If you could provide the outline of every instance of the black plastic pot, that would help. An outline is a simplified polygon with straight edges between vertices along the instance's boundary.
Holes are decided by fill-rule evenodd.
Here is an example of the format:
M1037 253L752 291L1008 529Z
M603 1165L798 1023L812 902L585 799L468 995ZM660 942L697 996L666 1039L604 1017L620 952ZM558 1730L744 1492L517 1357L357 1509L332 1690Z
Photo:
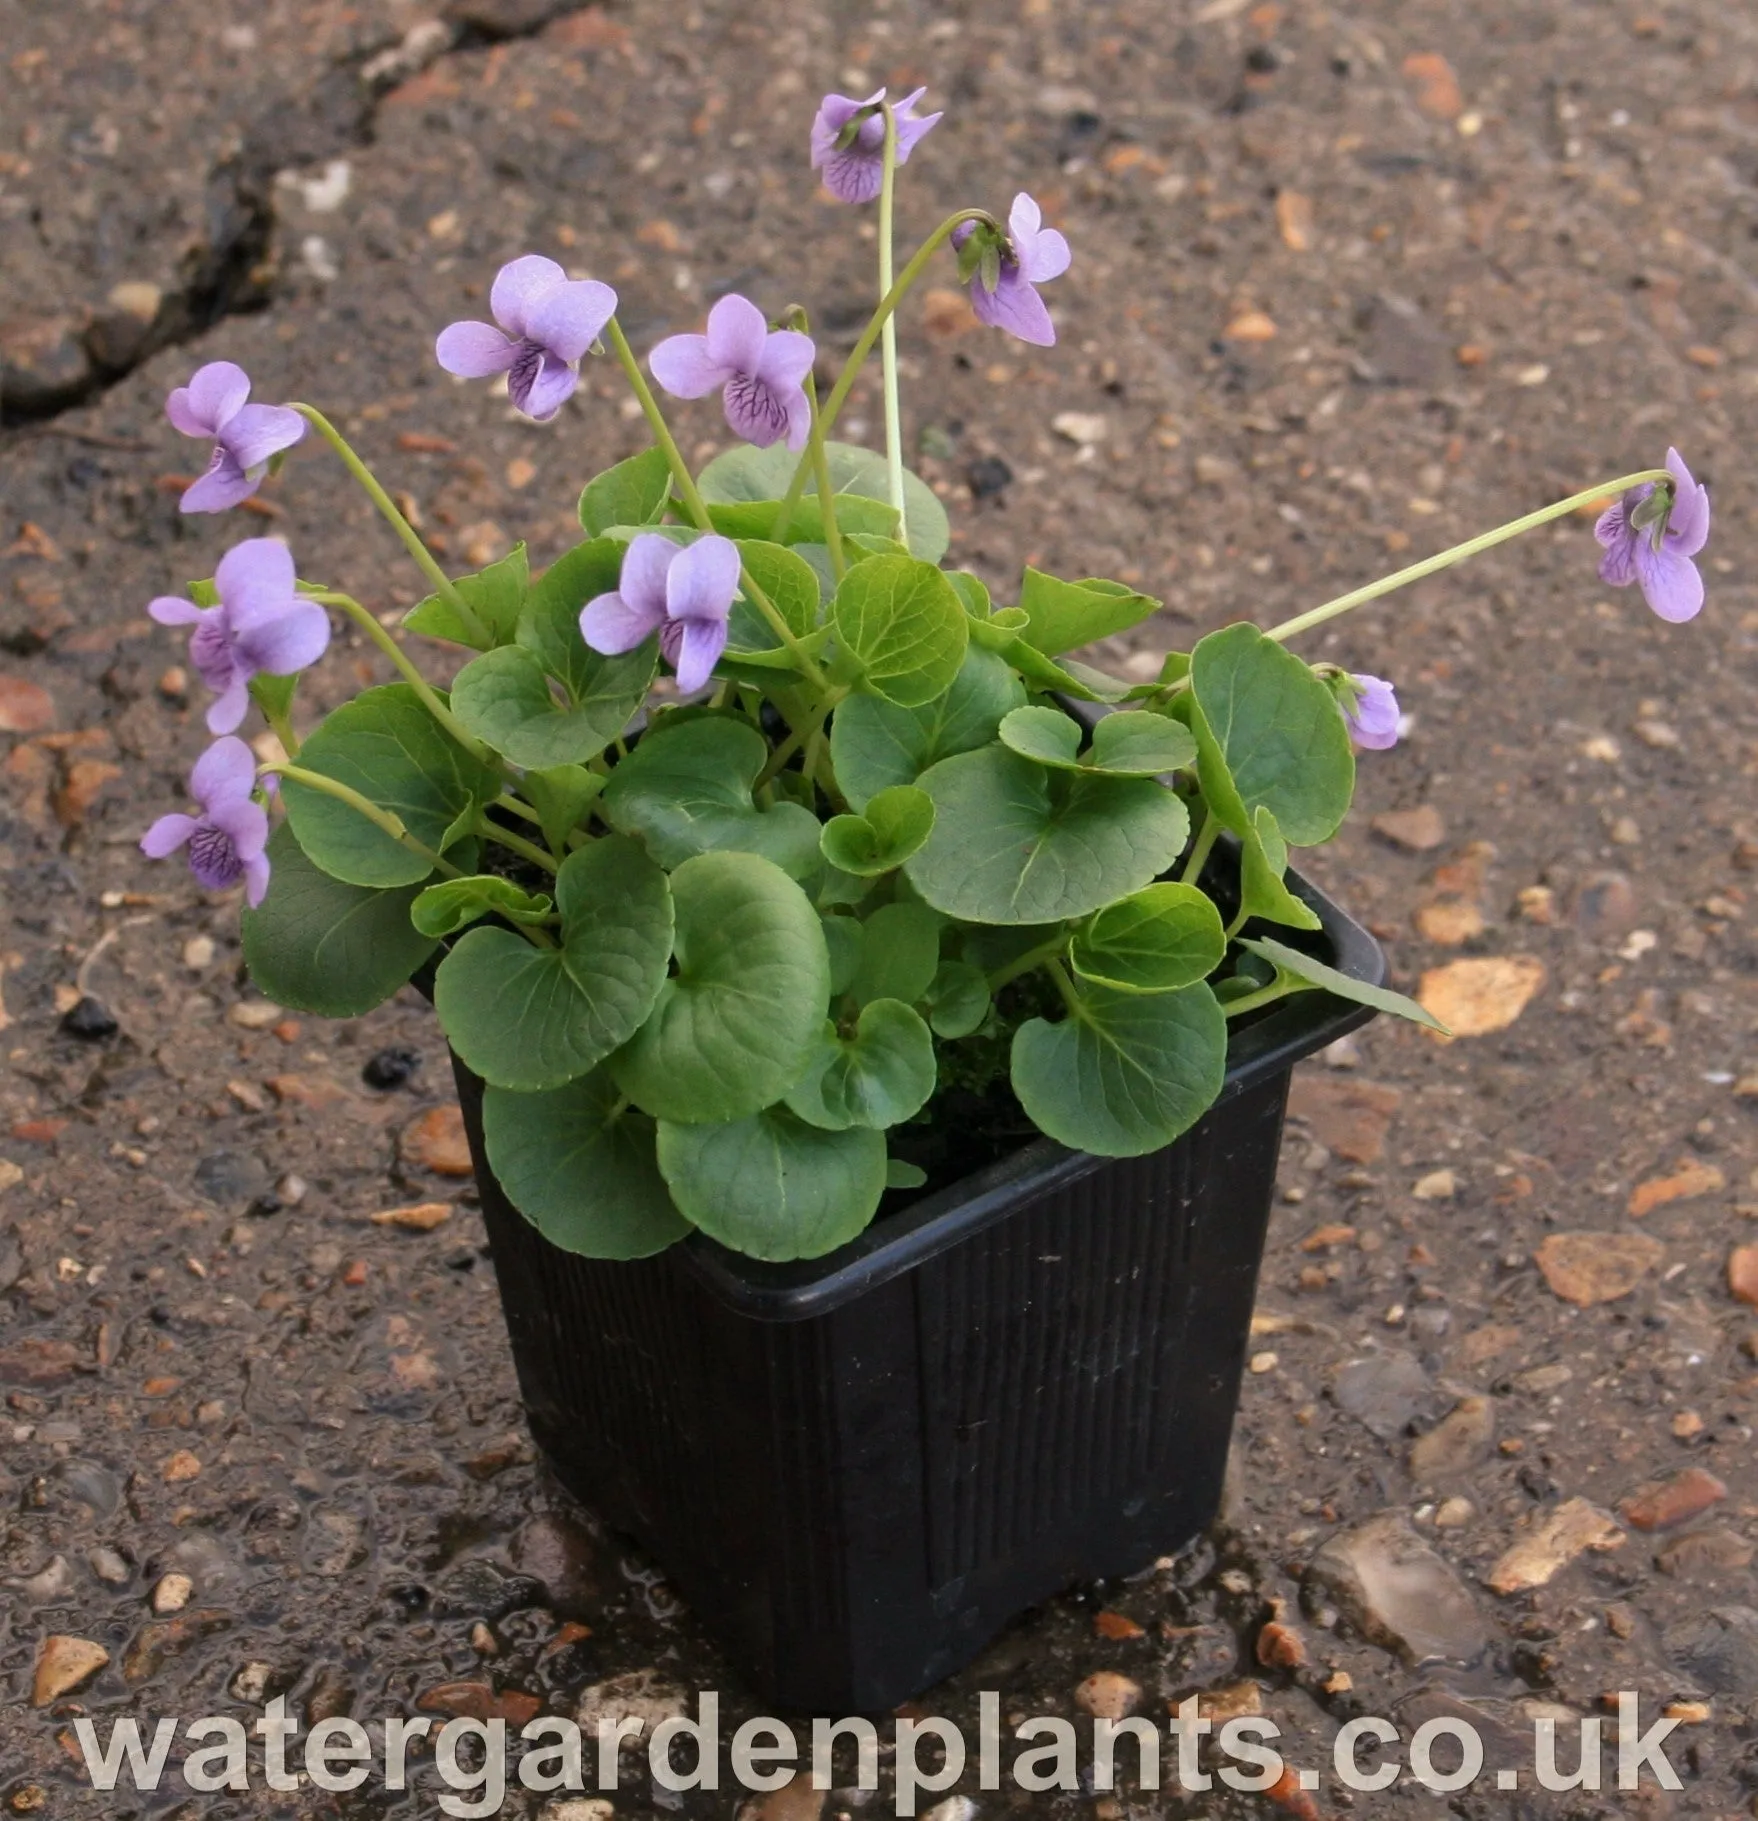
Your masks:
M1042 1141L883 1222L824 1260L783 1268L750 1261L698 1236L642 1263L597 1263L557 1250L508 1203L487 1165L480 1125L482 1083L459 1064L456 1073L530 1430L562 1480L584 1503L651 1552L749 1685L772 1709L840 1714L891 1708L962 1666L1015 1614L1071 1583L1135 1571L1201 1532L1218 1510L1293 1065L1372 1016L1363 1006L1312 992L1288 1000L1234 1034L1223 1095L1198 1125L1165 1151L1132 1160L1103 1160ZM1289 876L1325 921L1315 947L1350 975L1379 984L1386 968L1378 944L1319 892Z

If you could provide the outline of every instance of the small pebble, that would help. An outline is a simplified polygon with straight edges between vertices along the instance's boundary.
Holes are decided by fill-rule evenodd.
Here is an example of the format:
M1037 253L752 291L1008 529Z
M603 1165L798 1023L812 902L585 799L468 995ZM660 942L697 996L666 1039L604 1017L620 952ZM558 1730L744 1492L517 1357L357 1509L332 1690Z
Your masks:
M181 1611L188 1603L194 1592L194 1582L186 1575L174 1572L163 1576L155 1586L151 1598L152 1609L157 1614L164 1615Z
M212 964L216 953L216 944L210 936L199 935L189 939L184 945L182 953L183 965L194 971L204 970Z

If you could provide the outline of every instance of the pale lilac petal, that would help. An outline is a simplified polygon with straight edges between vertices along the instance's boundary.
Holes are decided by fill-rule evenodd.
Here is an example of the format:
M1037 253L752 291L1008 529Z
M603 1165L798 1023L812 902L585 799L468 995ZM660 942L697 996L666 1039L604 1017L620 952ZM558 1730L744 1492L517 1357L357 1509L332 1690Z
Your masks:
M546 294L567 282L565 271L556 261L540 255L526 255L512 261L499 270L491 288L490 307L495 321L513 338L523 338L528 334L530 309Z
M625 554L619 578L619 592L623 599L639 610L651 615L655 624L665 617L668 596L667 575L680 547L670 539L656 533L644 532L631 539Z
M728 381L723 394L724 412L727 423L739 437L759 447L768 447L790 432L790 419L787 397L751 375L739 372ZM798 395L799 387L790 390Z
M812 338L801 332L783 330L768 334L755 368L747 370L775 390L801 387L814 362L816 350Z
M250 706L248 683L252 671L245 663L237 663L234 668L232 679L209 707L206 717L206 724L210 732L229 736L243 723Z
M140 840L141 851L148 857L156 859L166 858L185 845L200 825L197 819L186 814L174 813L159 817Z
M228 360L206 363L193 374L187 386L174 389L167 399L166 413L173 426L185 435L212 436L242 408L249 396L252 384L243 369Z
M706 340L709 354L721 365L736 372L751 374L757 372L769 331L767 321L760 310L744 296L734 293L720 298L708 315Z
M508 376L508 395L515 407L536 422L546 422L553 418L577 387L578 375L573 369L533 341L522 345L520 356Z
M294 597L296 574L293 558L287 546L274 538L254 538L239 542L220 559L214 579L219 598L235 615L257 615L272 607L283 606Z
M299 599L249 623L235 615L235 642L242 656L258 671L278 676L290 676L317 661L327 648L331 634L329 618L321 604Z
M670 565L666 580L666 609L669 619L709 619L725 622L739 583L741 560L737 546L728 538L710 534L681 550Z
M594 280L566 282L535 301L527 312L527 335L544 346L563 363L580 360L597 339L617 307L617 293L610 287Z
M705 686L727 644L728 628L724 621L692 618L669 623L662 633L662 649L674 668L680 693L691 694Z
M189 839L188 862L192 873L203 888L212 891L226 890L237 883L243 872L243 864L229 836L209 818L203 817Z
M1021 274L1030 282L1036 284L1052 280L1068 270L1072 256L1066 237L1057 230L1049 229L1035 234L1029 244L1018 249Z
M244 861L244 872L247 904L252 908L259 907L267 893L271 874L271 866L265 854L258 854Z
M180 496L180 510L185 513L225 511L241 503L256 491L257 479L247 474L227 449L216 443L207 470Z
M1628 541L1633 534L1629 526L1626 499L1646 497L1639 489L1635 494L1620 498L1600 514L1594 526L1594 535L1603 548L1611 550Z
M811 129L811 164L814 169L823 166L836 150L836 142L845 127L863 108L875 105L884 98L886 91L882 87L864 101L834 93L823 98Z
M1032 345L1050 346L1055 344L1055 329L1047 308L1035 290L1016 268L1004 264L996 289L992 292L985 287L979 275L971 281L970 295L974 312L982 322L1011 334Z
M631 605L620 593L612 592L596 597L581 610L580 621L582 638L590 649L604 655L617 655L634 649L644 642L663 623L663 609L656 611L651 607Z
M1659 618L1670 623L1681 623L1694 618L1704 605L1705 591L1700 573L1691 558L1667 544L1657 551L1645 537L1635 544L1634 561L1636 575L1648 605Z
M791 451L797 452L805 448L810 438L811 422L811 408L806 394L803 389L797 387L782 395L787 417L786 441Z
M307 429L305 418L289 407L254 404L246 404L221 429L218 439L241 468L248 471L265 463L273 456L299 442Z
M1395 746L1399 737L1401 714L1392 684L1371 675L1355 674L1352 679L1359 691L1353 710L1345 709L1344 716L1355 744L1369 750L1387 750Z
M1675 481L1675 501L1669 518L1666 539L1668 547L1685 557L1693 557L1703 549L1707 541L1710 527L1710 500L1708 491L1697 483L1676 448L1669 448L1665 464Z
M148 604L147 610L150 617L159 623L167 626L199 624L214 610L204 610L188 600L178 597L157 597Z
M218 805L247 798L255 785L256 759L246 743L239 738L223 738L216 741L201 755L190 775L191 794L209 812Z
M475 321L459 321L448 326L438 337L435 346L436 358L443 369L459 377L470 379L488 378L507 371L513 364L519 345L491 325Z
M705 335L681 334L666 339L653 348L648 358L649 367L661 387L674 397L692 399L703 397L725 384L731 376L731 368L713 358Z
M915 146L943 117L943 112L938 112L925 116L916 116L913 110L926 91L926 87L920 87L896 105L897 159L899 165L904 165Z
M1042 225L1041 209L1029 193L1021 192L1016 195L1011 207L1008 220L1009 237L1016 243L1029 243L1038 233Z
M211 808L207 820L227 837L239 861L248 861L262 854L267 844L269 823L265 809L253 799L247 798L229 798Z
M821 179L826 190L839 201L856 206L863 206L876 200L883 189L883 157L858 143L846 148L829 150L821 163Z

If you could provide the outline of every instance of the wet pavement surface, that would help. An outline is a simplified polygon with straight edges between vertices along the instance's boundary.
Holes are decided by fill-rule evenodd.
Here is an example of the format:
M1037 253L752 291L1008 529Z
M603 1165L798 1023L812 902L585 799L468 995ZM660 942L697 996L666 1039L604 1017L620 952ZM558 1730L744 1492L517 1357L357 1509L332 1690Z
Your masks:
M1395 679L1415 725L1395 753L1369 756L1345 838L1302 864L1388 944L1397 983L1468 998L1491 1029L1448 1045L1379 1023L1298 1079L1223 1521L1172 1562L1050 1602L919 1707L975 1729L977 1691L1000 1689L1006 1713L1269 1714L1319 1762L1351 1716L1472 1717L1491 1768L1529 1763L1532 1720L1602 1714L1620 1688L1676 1715L1677 1794L1392 1791L1190 1795L958 1789L984 1813L1745 1815L1758 1788L1758 938L1758 593L1745 454L1758 438L1758 18L1709 0L1501 5L1004 4L576 9L553 2L0 6L9 96L0 128L0 867L6 879L0 1153L0 1803L53 1815L433 1814L431 1764L408 1795L95 1795L69 1749L77 1716L254 1714L278 1691L298 1717L567 1713L721 1688L729 1725L753 1710L662 1577L555 1488L526 1440L438 1028L413 992L353 1025L283 1015L242 978L236 909L135 851L204 740L176 645L143 604L208 572L241 525L177 515L193 453L159 408L200 359L241 361L264 399L307 397L333 414L457 569L528 540L539 563L570 543L577 485L642 440L604 367L554 425L534 428L432 365L433 332L479 307L497 263L536 247L618 284L636 345L690 326L724 289L808 304L831 352L862 320L871 250L808 178L804 130L824 88L925 81L950 114L909 165L903 230L1030 188L1075 244L1055 351L1027 350L969 326L944 270L903 321L911 439L954 518L954 557L1000 583L1022 563L1137 582L1169 606L1106 658L1141 670L1232 617L1274 618L1679 444L1717 498L1708 610L1677 630L1597 582L1587 517L1351 618L1308 651ZM242 528L286 535L302 568L390 614L420 591L365 501L307 445ZM309 717L378 674L369 647L341 634L301 699ZM737 1795L657 1791L630 1758L616 1811L731 1814ZM817 1796L767 1797L764 1821L814 1821ZM701 453L727 434L706 405L680 419ZM871 388L844 426L877 437Z

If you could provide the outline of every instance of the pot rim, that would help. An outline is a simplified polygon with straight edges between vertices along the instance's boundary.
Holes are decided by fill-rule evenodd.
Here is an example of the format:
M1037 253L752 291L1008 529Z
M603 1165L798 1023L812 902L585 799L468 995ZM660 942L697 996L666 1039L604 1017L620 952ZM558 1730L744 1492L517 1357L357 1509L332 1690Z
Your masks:
M1118 1160L1075 1151L1042 1137L877 1223L823 1258L773 1265L736 1253L698 1232L672 1249L672 1256L728 1306L748 1319L796 1322L819 1317L911 1270L1041 1195L1063 1188ZM1232 1034L1219 1106L1367 1023L1376 1015L1371 1007L1320 990L1292 995ZM1384 951L1372 935L1315 885L1290 868L1285 883L1321 917L1321 930L1310 935L1284 934L1295 946L1309 947L1347 976L1379 987L1390 972Z

